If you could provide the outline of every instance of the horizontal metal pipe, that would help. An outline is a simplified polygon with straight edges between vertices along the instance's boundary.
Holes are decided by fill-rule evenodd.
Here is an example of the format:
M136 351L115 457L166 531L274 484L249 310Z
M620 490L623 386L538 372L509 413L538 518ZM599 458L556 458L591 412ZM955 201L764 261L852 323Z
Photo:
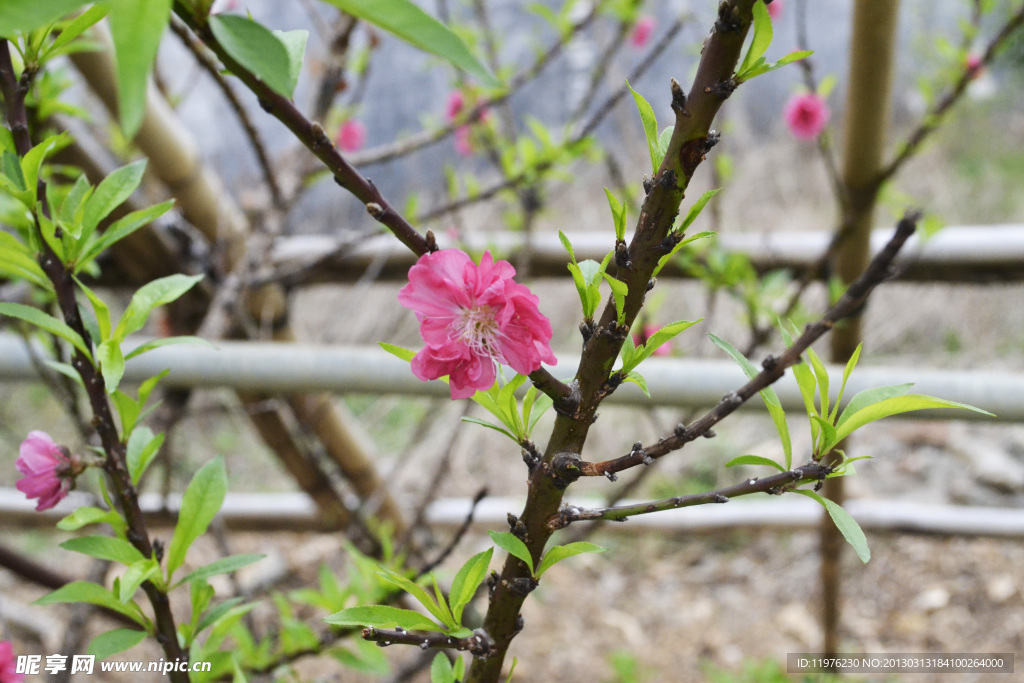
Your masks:
M1024 538L1024 509L980 507L873 500L851 500L846 503L847 510L867 531L1014 538ZM631 532L637 530L700 533L713 533L731 529L813 530L818 528L822 512L821 506L812 501L796 497L792 499L738 500L723 504L692 507L633 517L624 524L607 524L606 530ZM219 515L228 528L238 530L283 531L315 531L323 528L316 516L316 507L304 493L228 493ZM80 505L95 503L90 496L74 492L56 508L42 512L35 512L34 503L14 489L0 489L0 517L8 528L48 527ZM498 528L507 525L507 514L522 509L522 501L514 498L486 498L476 506L473 524L478 528ZM464 498L435 500L428 508L425 520L432 525L458 527L467 517L473 502ZM143 494L139 501L151 526L172 525L181 496L171 496L166 502L157 494ZM587 507L601 506L598 500L574 499L571 504ZM640 501L621 501L625 505Z
M903 280L961 282L1017 281L1024 279L1024 225L949 226L930 238L913 237L896 260L898 278ZM272 253L274 265L285 271L302 270L305 264L311 264L299 280L303 283L326 282L349 282L357 279L372 266L378 279L404 280L416 257L394 239L386 236L369 239L355 246L343 246L337 238L325 236L295 236L279 239ZM802 270L815 264L827 248L831 237L829 233L819 232L723 233L717 238L725 251L746 254L759 271L786 268ZM536 277L563 277L567 275L567 255L555 233L541 232L531 235L531 274ZM462 246L472 251L490 249L515 263L524 237L516 233L500 232L468 236ZM578 260L591 259L600 261L615 244L608 232L569 233ZM891 236L892 229L878 229L872 234L872 250L877 253ZM671 264L662 271L662 277L685 275L676 265Z
M128 361L125 375L126 382L137 383L166 369L171 370L164 384L171 387L222 387L268 393L304 393L314 391L353 394L394 394L449 397L448 386L439 381L421 382L411 373L408 364L373 346L321 346L273 343L218 342L216 348L194 345L165 346ZM994 419L967 410L945 410L910 413L906 417L1024 422L1024 375L1008 372L862 366L853 373L845 394L846 400L865 388L915 382L912 391L970 404L996 414ZM684 407L712 406L747 381L742 371L729 360L650 358L640 368L652 396L648 400L634 384L624 384L607 400L618 405L668 405ZM29 380L37 377L21 338L0 334L0 380ZM789 372L774 386L785 408L800 414L804 407L795 381ZM552 372L559 377L571 376L580 358L562 353ZM843 368L829 366L835 393ZM746 402L744 409L763 409L763 401L756 399Z

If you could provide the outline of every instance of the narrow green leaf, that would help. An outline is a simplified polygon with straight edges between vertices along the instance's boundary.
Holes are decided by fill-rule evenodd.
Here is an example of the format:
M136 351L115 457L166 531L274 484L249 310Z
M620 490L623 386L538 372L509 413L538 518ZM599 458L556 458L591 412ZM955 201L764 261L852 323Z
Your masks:
M167 579L169 583L174 573L183 563L187 552L192 543L204 533L220 509L227 489L227 475L223 458L219 456L204 466L194 475L183 496L176 526L166 554L167 562Z
M76 260L74 271L77 273L107 248L141 228L168 211L174 204L174 200L169 200L162 203L143 209L131 212L117 220L98 236L94 233Z
M534 570L532 558L528 549L521 539L509 532L501 532L489 531L488 533L496 545L524 562L527 566L532 574Z
M143 582L150 579L154 575L159 573L160 567L155 558L149 558L133 562L119 579L117 589L117 596L122 603L131 600Z
M331 4L351 15L375 25L393 34L420 49L440 57L477 78L487 87L501 87L501 83L472 53L462 40L447 27L426 13L410 0L326 0Z
M624 360L624 369L628 371L637 366L649 357L659 348L676 336L682 332L703 320L703 318L693 321L678 321L670 323L664 326L652 335L643 346L643 350L634 358L632 363L626 363Z
M9 189L13 192L23 193L27 192L29 188L24 175L19 157L11 151L4 149L2 157L2 162L3 174L10 182ZM25 198L28 200L30 206L33 199L32 194Z
M43 2L36 0L4 0L0 5L0 33L6 37L13 37L15 32L28 33L40 28L46 27L60 19L82 5L86 4L87 0L47 0Z
M408 349L391 344L382 342L378 342L380 347L387 352L407 362L411 362L412 358L416 355L416 352Z
M65 323L52 316L33 307L18 303L2 302L0 306L0 314L23 320L38 327L67 341L83 353L86 357L91 359L92 355L81 336Z
M859 359L863 344L861 342L857 347L845 366L841 386L836 399L835 404L828 418L834 422L838 413L848 380Z
M575 257L574 250L570 241L563 231L559 230L558 234L560 241L565 249L569 253L572 264L577 262Z
M128 335L140 329L144 326L149 315L154 308L173 302L185 293L204 277L203 275L189 276L181 274L176 274L151 281L136 291L113 334L114 338L123 339Z
M99 559L114 561L126 565L130 565L145 558L135 547L125 540L118 538L103 536L87 536L69 539L59 545L60 547L70 551L81 553Z
M562 545L557 545L552 547L544 554L539 567L536 573L536 578L540 578L546 571L559 562L569 557L584 553L603 553L608 549L588 542L580 541Z
M111 322L109 308L103 300L77 278L74 278L75 282L86 295L92 305L96 317L100 335L100 342L109 339L111 330Z
M777 395L773 388L769 386L759 392L773 421L779 434L784 451L785 459L785 471L792 468L792 444L784 411ZM712 334L710 337L714 343L729 354L743 369L748 378L753 378L759 373L756 367L728 342Z
M659 135L657 146L657 162L656 166L659 167L664 159L672 136L674 132L674 125L672 126L667 126Z
M857 429L869 423L882 418L913 411L928 409L949 408L964 409L990 416L995 416L991 413L973 406L924 395L909 395L892 397L870 405L859 410L848 416L849 407L844 412L836 431L835 442L836 444Z
M870 551L866 537L856 520L844 509L838 504L831 500L823 498L812 491L799 489L794 492L805 496L817 501L825 508L835 524L849 544L853 547L859 558L864 564L870 560Z
M62 53L63 48L105 17L109 9L104 5L97 4L87 9L66 25L45 52L45 57L52 57ZM0 25L3 25L2 19Z
M758 60L763 56L772 42L773 34L772 23L766 7L762 0L758 0L753 7L753 35L750 46L737 73L737 78L742 78L745 72L753 67Z
M660 258L658 263L653 272L652 277L656 277L660 272L671 260L676 254L686 246L691 243L698 240L713 236L716 233L709 231L704 231L684 239L680 240L671 251Z
M141 182L147 161L143 159L119 168L106 177L96 188L85 204L81 227L81 237L88 239L103 219L130 197Z
M216 345L201 337L185 335L159 338L148 341L135 348L123 357L126 361L143 354L154 349L170 345L191 344L202 345L216 350Z
M460 628L460 623L456 621L453 614L437 581L436 576L431 573L430 576L433 584L435 600L441 614L440 621L449 629L454 631Z
M486 576L493 553L493 547L471 557L459 570L453 580L449 594L451 608L455 621L460 624L463 611L466 605L470 602L479 586Z
M479 425L496 431L506 436L510 439L518 443L519 439L512 433L498 425L478 418L465 416L461 418L461 421Z
M100 344L96 352L96 359L99 363L107 393L113 393L117 388L124 373L125 359L121 351L120 344L117 339L108 339Z
M36 196L38 175L43 162L48 153L60 144L64 143L67 133L61 133L60 135L50 136L29 150L21 160L21 167L26 188L31 194L33 205L37 199L41 199ZM36 215L42 215L41 211Z
M291 77L289 50L282 41L269 30L260 24L246 17L228 14L217 14L210 17L209 26L216 39L228 54L242 66L251 72L277 93L287 98L292 98L295 84Z
M448 625L445 612L425 589L406 577L386 567L380 566L377 570L377 575L410 594L419 602L439 621Z
M726 462L725 467L730 467L742 465L760 465L773 467L781 472L786 472L785 468L774 461L766 457L754 455L743 455Z
M602 274L609 284L611 288L615 303L618 321L621 325L625 319L624 307L625 299L628 294L628 285L620 280L609 275L603 271Z
M893 397L905 395L913 385L912 383L870 388L857 393L842 411L836 424L837 428L841 426L856 413L869 406Z
M144 424L131 431L126 448L126 459L129 473L134 485L138 485L142 476L163 444L165 436L163 433L156 435Z
M108 657L131 648L142 642L147 636L147 632L134 629L124 628L119 628L101 634L91 640L87 648L87 654L95 656L99 661Z
M626 207L608 188L604 188L610 207L615 227L616 237L619 240L625 240L626 218Z
M722 188L715 188L704 192L690 208L680 226L676 231L679 232L685 232L699 216L711 199L720 192Z
M830 382L826 367L817 354L809 347L806 352L817 381L820 408L819 415L824 416L829 415L830 399Z
M373 605L348 608L340 611L325 618L325 622L333 625L354 627L361 626L371 626L377 628L392 628L399 627L409 630L423 630L444 632L444 628L418 612L411 610L381 605Z
M196 627L194 635L198 634L217 623L223 618L227 617L231 613L237 614L240 612L244 613L250 611L256 607L259 603L252 603L238 607L238 605L245 599L242 597L236 597L227 600L217 605L204 614Z
M42 605L65 603L83 602L108 608L129 618L144 626L146 621L135 603L124 603L119 600L107 589L94 583L85 581L74 581L36 600L33 604Z
M129 140L133 139L141 126L146 106L146 98L148 82L162 34L168 22L172 0L149 0L142 2L135 0L106 0L110 9L109 22L117 60L118 107L122 129Z
M636 384L643 392L647 398L650 398L649 389L645 378L640 373L635 370L631 370L627 375L624 381Z
M123 519L115 512L111 510L105 510L90 506L84 506L79 508L59 521L56 525L58 529L65 531L75 531L87 525L99 523L110 523L115 524L120 521L123 529Z
M653 109L647 100L633 89L627 80L627 86L632 94L641 118L647 142L652 165L652 173L657 173L658 167L658 149L659 149L657 120Z

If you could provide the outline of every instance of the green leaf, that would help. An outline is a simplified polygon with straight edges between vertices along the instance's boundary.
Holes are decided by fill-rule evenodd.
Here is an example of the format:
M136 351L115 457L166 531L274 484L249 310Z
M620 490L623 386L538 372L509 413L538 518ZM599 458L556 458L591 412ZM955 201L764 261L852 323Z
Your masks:
M386 567L380 566L377 570L377 575L410 594L428 610L439 621L450 627L457 627L457 624L452 624L446 613L426 590L408 578Z
M117 583L117 589L118 597L121 602L126 602L133 597L142 583L149 579L155 574L159 575L160 567L155 558L147 558L136 562L129 566L127 570L119 579Z
M22 278L45 290L52 291L52 285L34 257L30 255L29 249L11 234L0 231L0 272L11 278Z
M197 635L207 628L211 627L234 610L234 614L243 613L250 611L259 605L256 603L252 603L236 608L244 599L243 597L236 597L227 600L206 612L196 627L195 635Z
M383 342L379 342L379 345L382 349L404 361L410 362L417 352L405 348Z
M165 437L163 433L155 435L147 426L143 425L131 430L126 449L126 458L128 469L133 485L138 486L142 476L163 444Z
M657 120L653 109L646 99L634 90L627 80L627 86L632 94L641 118L649 150L652 166L652 173L657 173L659 164L658 159L658 152L659 148Z
M820 405L819 415L826 416L829 414L830 401L830 380L825 366L818 355L811 348L807 348L807 354L817 382Z
M576 259L572 245L570 241L566 235L559 229L559 238L563 246L569 254L572 263L576 263Z
M656 166L659 167L664 159L672 136L674 132L674 126L668 126L660 133L657 144L657 162Z
M737 78L743 78L745 73L753 67L758 60L762 58L772 41L773 35L772 23L766 7L762 0L758 0L753 7L753 36L750 45L741 65L737 71Z
M141 182L147 161L143 159L117 169L104 179L85 203L83 216L79 234L74 234L75 237L89 238L103 219L130 197Z
M61 548L100 559L113 561L126 565L130 565L138 561L145 559L141 552L127 541L119 538L103 536L86 536L69 539L60 544Z
M454 670L445 653L439 652L432 661L430 671L430 679L431 683L456 683Z
M411 610L381 605L371 605L344 609L325 618L325 622L333 625L354 627L363 626L371 626L377 628L391 628L400 627L406 630L423 630L444 632L443 628L418 612Z
M465 416L460 419L461 420L461 421L475 424L494 430L506 436L517 443L519 443L519 439L513 434L499 425L478 418Z
M905 395L913 385L913 382L899 385L892 385L867 389L857 393L842 411L835 427L840 427L856 413L871 405L893 397Z
M624 356L623 370L628 372L652 355L655 351L680 333L703 320L703 318L693 321L678 321L667 324L652 335L642 347L641 351L627 361ZM631 340L626 344L632 344Z
M841 386L831 413L828 418L833 421L835 420L844 394L848 379L856 365L859 359L863 344L859 344L845 366Z
M103 633L92 639L87 648L87 654L95 656L99 661L108 657L131 648L142 642L147 636L147 632L134 629L120 628Z
M146 106L146 98L149 75L152 69L160 39L168 22L172 0L149 0L142 2L135 0L106 0L110 9L109 22L117 59L118 104L121 125L126 138L133 139L141 126Z
M787 471L783 467L774 461L765 457L754 455L744 455L735 458L726 463L724 467L730 467L742 465L760 465L772 467L782 472Z
M100 342L105 341L110 337L111 325L109 308L103 300L77 278L74 278L75 282L91 302L96 318L100 334Z
M140 288L133 296L113 335L117 339L123 339L128 335L142 328L145 324L150 312L155 308L173 302L185 293L204 277L202 275L190 276L175 274L152 281Z
M375 643L355 638L352 646L357 652L353 652L344 647L333 647L326 652L341 663L345 668L379 677L387 675L390 671L389 660L382 648L378 647Z
M686 216L677 230L673 230L679 232L685 232L699 216L709 202L722 188L716 188L703 193L688 211Z
M296 83L291 74L291 56L288 47L272 32L260 24L246 17L228 14L217 14L210 17L209 26L216 39L228 54L242 66L251 72L273 90L284 97L291 99Z
M46 27L60 19L82 5L86 4L86 0L3 0L0 4L0 33L6 37L13 37L14 33L19 31L27 34L36 29Z
M912 395L895 396L870 405L848 415L850 411L849 406L840 419L834 439L834 443L840 442L855 430L869 423L882 418L913 411L925 409L950 408L964 409L990 416L995 416L991 413L973 406L924 395Z
M26 190L31 198L31 203L27 206L33 206L38 198L36 194L38 188L37 183L39 171L46 156L59 143L63 143L67 134L62 133L56 136L50 136L29 150L21 160L21 168ZM36 215L42 215L41 211Z
M2 156L3 175L11 182L8 188L12 193L16 192L21 193L27 192L29 188L24 175L19 158L15 153L5 149ZM28 195L26 198L31 205L32 196Z
M604 188L612 214L614 223L617 240L624 240L626 227L626 207L608 188Z
M759 392L773 421L779 434L784 451L785 459L785 471L792 468L792 445L785 414L780 401L774 389L769 386ZM712 334L710 337L715 345L727 352L743 369L748 378L752 379L759 373L756 367L728 342Z
M239 554L226 557L208 564L191 572L174 584L179 585L199 579L205 579L212 576L230 573L256 562L267 556L263 554Z
M825 508L835 524L849 544L853 547L858 556L863 563L867 563L870 559L870 551L866 537L856 520L844 509L838 504L828 499L823 498L812 491L799 489L794 492L805 496L817 501Z
M521 539L509 532L501 532L489 531L488 533L496 545L522 561L526 564L532 575L534 571L533 560L528 549Z
M485 578L493 553L493 547L471 557L459 570L453 580L449 594L449 601L455 622L461 624L463 611L466 605L470 602L479 586Z
M375 25L393 34L420 49L440 57L476 77L485 85L496 88L502 86L501 82L477 59L458 36L443 24L426 13L410 0L326 0L331 4L351 15Z
M624 322L625 318L624 306L626 297L628 293L628 285L620 280L609 275L605 272L601 272L611 287L615 303L618 321L620 324Z
M562 545L556 545L549 549L544 555L535 576L539 579L546 571L559 562L569 557L584 553L603 553L608 549L588 542L580 541Z
M74 270L77 273L107 248L141 228L168 211L174 204L173 199L144 209L131 212L112 223L104 232L97 237L95 232L77 259Z
M96 359L99 363L107 393L113 393L117 388L124 373L125 359L121 350L119 340L115 339L108 339L100 344L96 352Z
M104 18L108 12L108 8L104 5L94 5L86 10L63 28L50 46L45 50L44 57L50 58L65 52L64 48L88 29ZM0 25L3 25L2 19Z
M92 506L84 506L79 508L59 521L56 525L58 529L65 531L75 531L87 525L99 523L109 523L113 525L120 523L119 527L124 528L124 521L116 511L100 509Z
M160 347L172 345L189 344L203 345L209 348L216 349L216 345L201 337L185 335L159 338L148 341L135 348L123 357L128 360Z
M86 357L91 359L92 355L81 336L64 322L33 307L22 304L5 302L0 304L0 315L5 315L23 320L61 338L65 339L83 353Z
M288 54L288 76L293 90L298 81L301 72L308 35L308 31L303 30L283 31L276 30L271 33L283 44Z
M698 240L713 236L716 233L709 231L704 231L679 241L671 251L660 258L658 263L653 272L651 277L656 277L660 272L669 262L682 248L691 243Z
M42 605L65 603L83 602L108 608L129 618L144 626L146 620L135 603L124 603L117 599L109 590L95 583L84 581L74 581L36 600L33 604Z
M650 398L649 389L645 378L637 371L633 370L628 373L624 381L636 384L643 392L647 398Z
M204 466L194 475L183 496L176 526L166 554L167 562L167 579L169 583L175 570L180 567L191 544L205 532L222 505L227 488L227 475L223 458L219 456Z

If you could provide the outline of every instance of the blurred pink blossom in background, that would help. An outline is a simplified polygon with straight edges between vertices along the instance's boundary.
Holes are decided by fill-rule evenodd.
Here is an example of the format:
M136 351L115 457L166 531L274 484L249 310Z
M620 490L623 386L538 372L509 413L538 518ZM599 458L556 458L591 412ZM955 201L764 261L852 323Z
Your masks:
M361 149L365 143L366 135L366 131L365 127L361 122L354 120L348 120L343 123L339 129L336 140L337 146L345 152L355 152Z
M771 3L766 5L770 18L774 21L778 19L783 10L784 4L784 0L773 0Z
M465 105L465 99L463 93L458 90L450 92L446 105L446 117L449 122L453 121L463 109Z
M977 79L979 77L983 74L984 68L981 56L973 53L966 56L966 67L971 73L971 78Z
M71 463L66 451L56 444L47 433L40 431L32 431L21 445L16 467L24 477L16 483L16 488L30 498L38 498L37 511L45 510L53 507L68 494L73 479Z
M650 16L644 16L637 20L630 37L630 42L633 47L638 48L644 47L650 40L656 25L656 20Z
M448 249L422 255L409 272L409 282L399 293L399 303L415 312L426 347L412 359L412 372L422 380L430 380L449 375L452 399L467 398L479 390L489 389L495 383L497 363L506 364L518 373L528 374L540 368L542 361L554 365L557 361L550 347L552 329L549 321L539 310L537 297L524 285L514 282L515 269L506 261L494 261L489 251L485 252L478 267L462 250Z
M797 94L790 98L784 109L784 119L792 134L800 140L813 140L823 131L829 120L830 112L824 99L815 93Z
M24 674L16 673L16 658L13 652L13 648L10 641L0 641L0 683L21 683L24 679Z

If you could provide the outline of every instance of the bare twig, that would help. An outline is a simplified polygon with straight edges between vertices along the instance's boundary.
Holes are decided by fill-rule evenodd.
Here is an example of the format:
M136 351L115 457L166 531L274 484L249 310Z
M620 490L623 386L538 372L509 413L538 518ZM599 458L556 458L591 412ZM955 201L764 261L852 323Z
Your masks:
M470 509L465 519L451 540L443 550L439 553L435 559L429 562L417 572L416 579L427 574L444 562L471 527L477 506L488 495L488 490L485 486L477 492L472 501Z
M468 652L478 657L487 657L495 652L495 644L488 634L481 629L477 629L472 636L461 638L455 638L438 633L422 634L415 634L400 628L394 629L380 629L369 627L362 630L362 637L366 640L376 642L383 647L395 644L417 645L424 650L434 648L464 651Z

